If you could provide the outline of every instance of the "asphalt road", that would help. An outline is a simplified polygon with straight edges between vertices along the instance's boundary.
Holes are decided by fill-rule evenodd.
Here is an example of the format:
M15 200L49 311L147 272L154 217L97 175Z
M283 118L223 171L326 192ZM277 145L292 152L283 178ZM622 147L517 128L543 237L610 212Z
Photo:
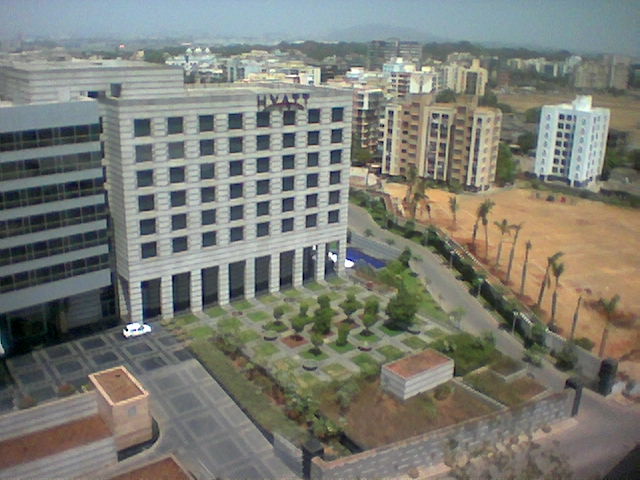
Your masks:
M468 290L468 284L455 279L455 271L449 269L447 262L424 247L391 232L380 228L363 208L349 205L349 228L354 233L351 241L368 253L367 243L377 241L375 249L369 252L373 255L388 247L388 253L409 247L420 261L412 260L411 267L427 282L427 288L447 312L461 306L465 312L460 325L463 330L476 334L491 331L495 336L497 349L513 358L523 358L524 346L509 333L499 328L499 323ZM583 393L580 412L576 418L577 426L548 437L545 441L558 441L558 449L568 457L578 479L591 479L600 478L640 441L640 405L624 405L585 389ZM563 390L567 376L554 368L550 363L544 361L541 368L529 366L530 374L553 391ZM363 240L362 236L368 228L374 235ZM387 239L393 239L393 248L386 244Z

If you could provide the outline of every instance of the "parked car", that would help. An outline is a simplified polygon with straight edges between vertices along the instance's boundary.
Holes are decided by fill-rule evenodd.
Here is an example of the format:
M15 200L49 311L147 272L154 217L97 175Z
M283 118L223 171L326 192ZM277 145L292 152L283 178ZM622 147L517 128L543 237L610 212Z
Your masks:
M152 329L150 325L137 322L133 322L135 323L130 323L126 325L122 332L125 338L128 338L143 335L151 332Z

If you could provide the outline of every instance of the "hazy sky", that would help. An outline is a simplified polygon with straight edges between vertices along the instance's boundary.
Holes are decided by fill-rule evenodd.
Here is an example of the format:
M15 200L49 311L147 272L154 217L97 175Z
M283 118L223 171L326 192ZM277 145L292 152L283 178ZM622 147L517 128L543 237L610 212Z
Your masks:
M640 0L180 0L0 0L0 36L6 37L17 34L62 36L117 35L123 36L142 35L159 36L181 34L192 34L212 36L258 36L265 33L280 34L302 38L326 38L330 32L366 25L381 24L391 27L404 27L446 39L504 43L568 49L574 51L615 52L640 56ZM376 28L371 30L371 39L377 38Z

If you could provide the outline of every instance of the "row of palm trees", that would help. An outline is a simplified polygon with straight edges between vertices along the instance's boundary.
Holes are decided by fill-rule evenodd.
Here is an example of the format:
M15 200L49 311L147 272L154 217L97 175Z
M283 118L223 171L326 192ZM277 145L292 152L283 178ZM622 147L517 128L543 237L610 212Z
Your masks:
M559 260L564 256L564 252L558 251L547 258L547 264L540 288L536 304L536 308L541 308L546 290L553 285L553 290L551 304L551 316L548 326L553 331L556 327L556 318L559 293L559 281L565 270L565 264ZM501 222L493 221L499 231L500 237L495 262L495 266L499 268L502 254L504 238L514 232L514 237L510 252L506 274L505 283L509 285L517 242L524 223L511 224L505 217ZM472 233L472 250L476 251L477 232L481 222L483 226L485 237L485 261L489 264L488 249L488 217L495 203L492 199L485 199L478 207L476 211L476 217ZM600 344L599 356L603 356L605 351L609 333L612 323L618 315L617 306L620 299L618 294L609 299L601 298L598 302L604 312L606 321ZM529 256L534 244L528 239L525 245L525 256L523 264L519 293L523 297L527 276ZM451 196L449 200L449 206L452 216L454 229L457 228L457 213L460 207L456 196ZM578 319L578 314L582 298L580 296L574 316L570 340L573 340Z

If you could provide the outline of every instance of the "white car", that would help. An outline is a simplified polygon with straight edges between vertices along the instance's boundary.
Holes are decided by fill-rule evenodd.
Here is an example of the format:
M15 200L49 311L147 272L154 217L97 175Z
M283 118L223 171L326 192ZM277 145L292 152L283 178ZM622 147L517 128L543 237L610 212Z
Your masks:
M143 335L151 332L151 325L135 322L134 323L130 323L126 325L122 332L125 338L128 338Z

